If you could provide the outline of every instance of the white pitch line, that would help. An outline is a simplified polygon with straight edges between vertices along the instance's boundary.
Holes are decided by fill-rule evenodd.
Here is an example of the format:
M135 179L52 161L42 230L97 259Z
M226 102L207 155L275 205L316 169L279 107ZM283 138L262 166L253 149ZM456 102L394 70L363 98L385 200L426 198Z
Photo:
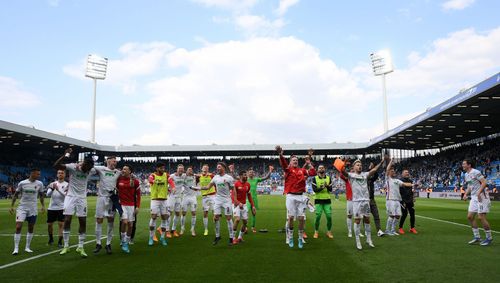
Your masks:
M46 253L42 254L28 258L14 262L0 266L0 270L13 266L26 262L50 255L61 251L63 249L59 249ZM95 242L95 240L92 240L84 242L84 244L88 244L92 242ZM74 244L76 245L69 246L69 248L74 248L78 246L78 244ZM108 237L106 236L107 237L102 237L102 239L106 239Z
M422 218L436 221L446 223L455 225L464 227L471 228L471 227L472 226L459 223L443 220L429 217L418 215L414 215L417 217L418 217ZM492 233L500 234L500 232L499 231L491 230ZM481 228L479 229L485 231L483 230L485 229Z

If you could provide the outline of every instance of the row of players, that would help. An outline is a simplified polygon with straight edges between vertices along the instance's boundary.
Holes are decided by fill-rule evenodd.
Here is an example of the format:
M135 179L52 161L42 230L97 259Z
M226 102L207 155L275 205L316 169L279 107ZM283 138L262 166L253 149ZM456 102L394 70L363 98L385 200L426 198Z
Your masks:
M203 198L205 235L208 234L208 211L211 207L214 212L215 236L214 245L220 241L220 219L223 212L226 217L229 234L229 244L235 244L241 240L246 228L248 213L246 202L247 196L253 214L257 213L245 172L241 172L237 183L231 175L226 174L227 166L221 161L217 166L217 175L208 173L208 165L198 177L198 187L193 173L188 170L187 174L183 174L182 166L170 177L164 171L164 164L157 164L155 172L148 178L151 185L151 213L149 246L154 244L157 215L161 217L160 234L161 245L167 245L170 212L175 212L172 226L174 231L183 205L183 217L189 205L192 211L191 232L194 237L194 226L196 222L196 191L203 191ZM116 159L107 159L108 166L93 166L93 161L89 158L78 164L62 164L63 158L71 153L70 148L54 165L59 168L58 181L50 185L48 194L57 192L63 199L62 208L57 215L48 216L52 220L64 218L62 256L69 251L69 237L72 215L76 214L79 220L79 241L77 251L83 257L87 256L83 248L85 240L87 206L86 199L86 185L90 174L100 174L100 187L96 210L96 254L102 248L101 244L102 224L104 217L108 218L108 233L106 251L111 254L111 242L113 234L113 216L112 193L117 188L120 193L122 249L129 253L129 245L134 220L140 206L140 196L139 183L131 174L131 168L125 165L121 171L116 168ZM317 175L309 157L302 168L298 167L298 158L292 155L289 165L283 154L283 149L277 145L276 150L280 157L280 162L285 174L285 187L287 214L286 233L289 246L294 247L293 232L294 218L299 222L298 247L302 249L304 242L305 211L309 200L305 193L305 179L309 176L314 176L313 183L317 213L315 238L316 237L322 210L327 216L327 236L331 238L331 210L326 199L330 199L331 183L325 172L325 166L319 165ZM360 223L363 218L367 245L374 247L371 237L370 218L370 208L367 181L379 168L383 164L384 160L367 172L362 172L362 161L356 160L348 173L344 165L335 164L352 192L352 200L348 200L348 228L351 235L350 215L354 215L354 229L357 249L362 249L360 238ZM43 191L43 184L37 180L40 170L33 170L29 179L23 181L19 184L12 202L12 213L17 196L21 194L21 201L16 214L16 226L14 254L18 254L21 230L24 220L28 221L28 232L25 252L31 252L30 245L37 213L36 201L38 194ZM462 167L466 172L467 192L471 192L472 199L470 204L468 217L473 229L474 239L469 243L477 243L480 239L474 215L478 214L486 233L486 239L480 243L487 246L492 242L491 232L486 217L490 205L484 185L486 182L480 173L471 167L470 161L465 160ZM410 187L414 184L395 179L395 171L392 167L392 162L387 159L386 179L388 219L386 233L395 235L395 224L401 213L399 187L404 186ZM240 218L243 223L238 238L234 238ZM69 183L64 183L64 170L69 171ZM181 233L184 233L184 217L181 218ZM237 222L233 226L233 213ZM42 210L45 208L41 196ZM184 191L184 198L179 192ZM51 201L56 202L53 195Z

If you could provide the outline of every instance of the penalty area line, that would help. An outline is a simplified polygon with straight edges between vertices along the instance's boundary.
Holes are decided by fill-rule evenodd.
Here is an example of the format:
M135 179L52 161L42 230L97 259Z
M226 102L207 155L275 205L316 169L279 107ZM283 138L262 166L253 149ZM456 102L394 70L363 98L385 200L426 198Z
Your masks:
M451 224L464 227L471 228L471 226L469 225L453 222L439 219L424 216L418 215L414 215L417 217L426 219L435 221L440 222ZM492 233L500 234L500 232L499 231L491 230ZM483 230L485 229L481 228L479 229L485 231Z
M63 249L60 249L38 255L21 260L17 261L7 264L0 266L0 270L17 265L23 263L33 260L50 255L56 253L60 252ZM84 244L88 244L92 242L95 242L95 240L90 240L85 242L84 243ZM74 244L76 245L69 246L69 248L74 248L78 246L78 244ZM102 237L102 239L106 239L108 237Z

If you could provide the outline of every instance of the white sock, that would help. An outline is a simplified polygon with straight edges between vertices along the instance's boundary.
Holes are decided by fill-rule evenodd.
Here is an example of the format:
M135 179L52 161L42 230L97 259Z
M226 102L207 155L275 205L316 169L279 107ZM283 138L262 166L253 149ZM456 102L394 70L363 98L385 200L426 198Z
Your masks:
M83 248L86 236L86 234L84 233L80 233L78 237L79 241L78 246L79 248Z
M30 247L31 242L33 237L33 233L27 233L26 242L26 249L29 249Z
M304 240L303 239L304 230L298 230L298 237L300 240Z
M396 230L396 224L397 224L399 219L398 218L394 218L392 224L392 232L394 232L395 234Z
M69 246L70 230L63 230L63 237L64 247L66 248L70 247Z
M21 234L19 233L20 234L16 234L18 233L14 234L14 240L15 246L15 250L18 250L19 249L19 245L21 238Z
M101 245L102 231L102 223L98 223L96 222L95 230L96 238L96 244Z
M168 229L169 223L168 225L168 220L161 220L161 226L159 227L163 228L161 230L161 237L164 237L166 233L166 231L170 231ZM165 232L162 230L165 229Z
M172 226L171 230L174 231L176 230L176 226L177 226L178 219L177 215L174 215Z
M208 228L208 217L204 217L203 219L204 229L207 230Z
M216 237L220 237L220 220L215 220L215 231Z
M129 243L130 238L125 234L123 237L123 243Z
M359 241L360 229L360 224L356 223L354 223L354 230L356 241Z
M196 216L192 216L191 219L191 229L194 230L195 228L196 220Z
M150 219L150 224L149 222L150 230L150 238L153 238L155 233L156 227L156 221L152 219Z
M294 231L294 229L292 228L288 228L288 239L291 241L293 241Z
M480 238L480 236L479 229L477 228L472 228L473 234L475 239L476 238Z
M365 223L364 226L365 230L365 234L367 242L370 242L371 240L371 225L369 223Z
M387 232L391 232L393 219L394 218L388 217L386 226L386 230Z
M491 230L485 230L486 238L487 239L492 239Z
M232 219L231 219L227 221L227 225L229 234L229 238L231 238L231 240L234 236L233 226L233 222Z
M185 226L185 216L183 215L181 215L181 230L184 230Z
M121 232L121 241L124 242L125 242L126 236L126 232Z
M348 232L351 233L352 233L352 218L347 218L346 222L347 224Z
M240 229L238 238L241 239L242 239L243 235L244 232L241 230Z
M108 223L107 230L107 238L106 245L110 245L112 241L113 235L113 231L114 227L112 226L114 226L112 222L110 223Z

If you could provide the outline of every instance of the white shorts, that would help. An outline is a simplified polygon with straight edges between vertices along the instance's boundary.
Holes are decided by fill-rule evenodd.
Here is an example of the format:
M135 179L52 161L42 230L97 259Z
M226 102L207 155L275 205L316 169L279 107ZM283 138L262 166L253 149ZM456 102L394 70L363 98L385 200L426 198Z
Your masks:
M157 214L164 215L168 215L168 208L167 210L168 204L168 200L151 200L150 210L152 215L159 215Z
M353 206L352 201L347 200L346 208L346 212L347 216L352 216L353 214Z
M215 200L214 211L214 215L222 215L222 210L224 213L224 215L228 216L232 216L233 212L233 206L232 201L229 197L229 199L223 198L217 198L216 196Z
M181 210L182 199L181 197L177 197L171 196L173 197L169 197L167 201L168 203L168 207L169 211L171 211L180 212Z
M386 207L387 215L390 216L401 216L402 212L401 211L401 205L399 201L395 200L387 200L386 203Z
M37 208L35 207L18 207L16 210L16 222L23 222L28 218L37 216Z
M121 220L126 220L129 222L134 222L135 220L135 213L134 215L135 210L134 206L122 205L123 213L122 212Z
M77 217L86 217L87 215L87 199L85 198L70 196L66 196L64 200L64 210L63 214L66 215L72 215L76 214Z
M188 212L188 205L191 209L191 212L196 212L197 208L197 200L196 196L184 196L184 197L182 200L182 211L186 212L187 210Z
M363 217L370 217L370 213L371 213L370 209L369 200L365 200L361 201L352 201L353 209L353 214L355 219L359 219Z
M208 195L202 197L202 203L203 211L206 212L210 210L210 209L214 210L215 202L215 195Z
M302 195L287 194L286 197L286 203L287 215L291 217L297 218L298 217L304 217L307 206L306 203L306 198Z
M233 215L234 217L238 217L243 220L248 220L248 208L246 204L242 206L244 207L242 208L238 205L234 208Z
M491 201L488 196L488 198L482 197L482 201L480 203L476 197L470 199L472 200L470 201L468 211L470 212L477 213L481 213L481 214L485 213L489 213L491 205Z
M115 213L113 209L113 205L111 201L110 197L98 196L97 199L96 203L96 207L95 218L114 217Z

